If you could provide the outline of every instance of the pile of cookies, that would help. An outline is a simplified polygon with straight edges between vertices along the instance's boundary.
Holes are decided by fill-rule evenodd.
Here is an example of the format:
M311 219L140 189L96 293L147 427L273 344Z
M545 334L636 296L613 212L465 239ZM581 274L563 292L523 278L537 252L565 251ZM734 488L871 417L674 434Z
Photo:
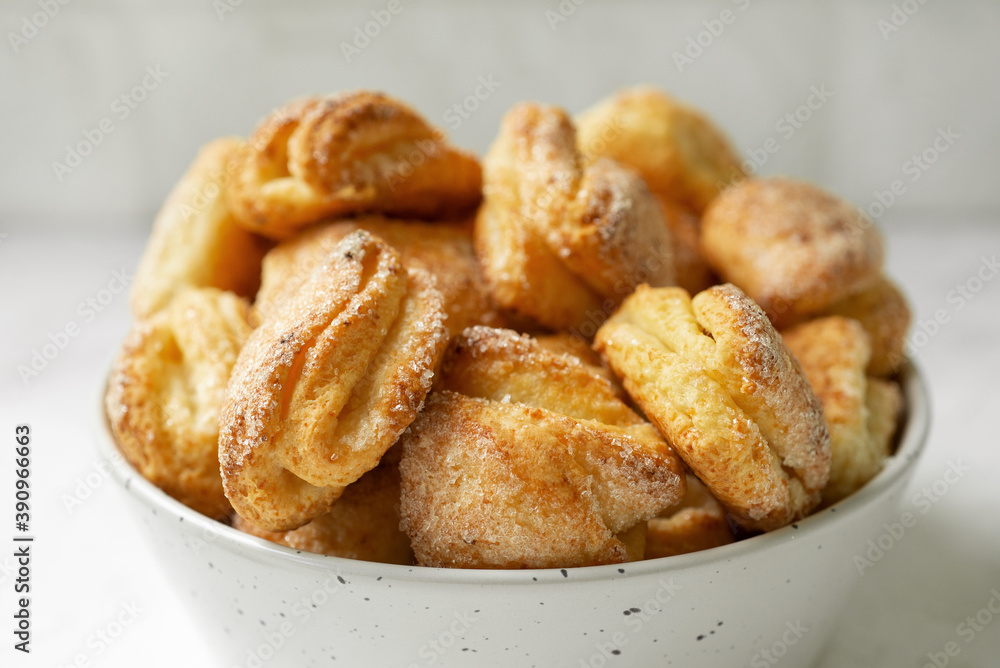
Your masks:
M747 178L723 134L700 113L651 87L621 91L575 118L555 106L522 102L506 113L495 141L480 163L401 101L367 90L293 101L264 119L248 138L221 138L204 147L158 214L132 290L133 323L113 367L106 396L107 415L124 456L148 479L185 505L241 530L298 549L379 562L470 568L559 568L621 562L693 552L785 526L849 495L877 474L890 451L904 402L895 380L911 315L901 292L883 273L884 249L878 229L858 209L813 185L785 178Z

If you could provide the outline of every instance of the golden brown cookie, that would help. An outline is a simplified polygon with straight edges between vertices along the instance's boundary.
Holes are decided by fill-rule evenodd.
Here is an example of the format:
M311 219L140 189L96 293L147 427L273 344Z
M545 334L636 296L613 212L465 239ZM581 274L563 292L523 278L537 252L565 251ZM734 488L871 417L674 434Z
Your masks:
M621 90L578 115L579 142L586 154L593 156L605 156L636 169L645 180L652 191L665 198L680 203L699 215L715 195L733 181L743 178L744 174L737 157L723 133L699 111L681 103L651 85Z
M442 368L442 377L426 408L403 437L401 524L410 537L420 565L475 568L531 568L579 566L641 559L645 521L683 496L682 465L657 432L616 397L609 383L572 356L548 352L529 337L510 331L474 326L453 341Z
M296 100L273 112L255 130L241 155L238 171L229 192L231 206L239 221L250 230L274 239L285 239L305 225L323 218L355 213L370 212L434 219L470 213L481 199L481 170L475 157L448 144L442 133L402 102L381 93L363 90Z
M819 403L803 373L760 308L736 287L727 284L710 288L691 299L683 289L640 287L600 329L594 342L628 392L695 473L741 525L749 529L772 530L805 516L816 504L829 475L830 439Z
M689 473L686 478L687 492L679 503L664 510L659 516L649 520L645 550L645 559L664 557L695 552L732 543L735 539L727 520L724 508L697 477Z
M282 302L250 336L234 367L220 424L219 453L226 494L238 514L265 530L280 531L292 530L327 512L345 487L373 468L419 412L448 339L441 293L434 287L434 280L420 269L404 269L398 252L367 232L357 231L344 238L301 284L293 297Z
M476 250L496 304L527 323L551 329L573 329L588 338L615 306L640 283L671 284L674 280L669 229L663 221L658 203L637 173L605 158L587 164L577 147L575 130L567 114L559 108L531 103L517 104L503 119L498 136L484 159L484 201L475 220Z
M259 285L261 261L270 243L246 230L237 223L224 197L224 192L233 175L232 159L244 144L239 138L221 138L206 144L165 201L154 222L152 232L136 271L131 292L131 308L135 319L143 319L164 308L177 293L188 288L212 287L232 291L241 296L252 297Z
M137 321L128 334L113 366L105 400L108 418L123 456L147 479L184 504L210 517L221 518L230 513L230 505L223 492L218 455L219 419L231 370L249 333L247 301L233 294L212 288L190 289L179 292L168 306L147 319Z
M836 502L856 491L880 471L888 455L902 401L899 387L894 383L866 377L871 351L869 336L857 321L839 316L831 316L806 322L783 333L784 342L795 355L820 401L831 436L832 456L829 482L823 491L823 503L828 504Z
M264 258L261 287L252 309L252 321L259 322L266 317L267 312L294 294L311 271L345 236L361 228L380 238L399 252L405 266L421 269L432 275L444 298L448 329L453 335L474 324L501 325L501 316L494 309L477 263L473 247L471 231L467 225L389 219L378 215L369 215L315 226L278 245Z
M863 291L838 302L829 308L826 313L856 319L864 327L871 340L872 351L867 373L876 376L888 376L897 372L905 357L905 338L912 319L911 311L905 297L899 288L890 280L883 276L874 285Z
M839 301L873 286L879 278L884 258L883 241L878 229L854 206L811 184L784 178L746 179L728 188L711 203L702 218L701 241L704 256L722 278L738 286L760 305L777 327L783 328L824 311Z
M377 562L408 565L413 563L413 555L408 537L399 528L399 512L400 485L398 467L398 456L391 455L400 448L391 448L379 465L345 488L343 493L328 513L321 515L300 528L285 532L270 532L259 528L236 514L232 525L239 530L294 549L346 558Z

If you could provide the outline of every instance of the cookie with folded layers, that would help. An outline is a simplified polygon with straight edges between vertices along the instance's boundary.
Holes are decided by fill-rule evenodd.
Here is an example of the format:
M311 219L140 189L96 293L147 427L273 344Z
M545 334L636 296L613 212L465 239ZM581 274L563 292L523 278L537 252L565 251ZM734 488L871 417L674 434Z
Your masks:
M223 490L218 457L219 420L231 371L250 332L247 301L232 293L212 288L189 288L178 293L165 308L144 319L138 320L126 336L112 368L105 399L107 416L122 454L143 476L181 502L209 517L222 518L232 510Z
M294 297L282 302L249 337L233 369L220 422L219 453L225 493L241 517L271 532L292 530L327 512L345 488L375 466L420 410L448 340L442 296L426 271L404 267L398 251L361 229L342 239L299 287Z
M821 407L806 378L759 306L733 285L714 286L692 298L680 288L650 288L642 285L599 330L594 343L642 411L653 421L682 458L740 525L752 530L774 530L806 515L817 504L830 472L830 439Z
M333 556L377 562L408 565L413 563L413 555L408 537L399 528L399 507L400 489L398 466L399 455L392 456L400 448L392 448L383 458L379 465L345 488L343 493L328 513L321 515L300 528L284 532L270 532L259 528L238 515L234 517L233 526L239 530L294 549Z
M529 328L573 329L588 337L619 302L640 283L672 284L674 279L669 228L664 224L658 203L637 173L606 158L586 162L577 144L576 131L568 115L561 108L533 103L520 103L504 116L498 136L484 159L484 200L476 217L475 238L477 254L495 303Z
M881 470L889 454L896 423L902 406L902 396L898 385L893 382L870 377L866 373L871 355L870 338L858 321L838 316L814 319L783 332L783 338L800 363L823 407L823 411L831 436L831 463L830 478L823 492L823 503L830 504L841 500L861 487Z
M782 328L824 312L838 302L873 286L880 277L884 260L883 239L877 227L856 207L810 183L783 178L745 179L721 193L706 210L701 223L701 245L704 256L719 275L740 288L761 306L775 325Z
M136 271L131 290L131 307L134 318L143 319L164 308L177 293L188 288L212 287L233 292L243 297L252 297L259 286L262 259L271 243L238 225L225 197L225 189L234 174L233 159L244 146L240 138L219 138L202 147L194 161L166 199L154 221L152 231Z
M609 383L571 355L549 353L529 337L509 330L474 327L454 339L442 367L442 375L425 409L403 437L401 524L410 537L420 565L473 568L535 568L581 566L641 559L646 520L684 496L682 465L654 428L617 399Z
M724 133L699 111L675 99L654 86L639 86L618 91L577 116L580 144L587 155L608 157L636 169L654 193L700 214L717 193L733 181L745 177L740 162Z
M377 236L398 251L405 266L418 268L432 275L444 299L448 330L454 335L475 324L502 325L501 315L494 309L474 254L471 229L467 224L390 219L379 215L367 215L352 219L337 220L314 226L277 246L268 253L263 262L261 285L252 309L252 320L259 323L279 304L295 294L312 269L346 236L360 228Z
M238 220L249 230L274 239L285 239L306 225L328 217L367 212L432 219L460 216L474 210L481 198L482 175L476 157L452 146L441 132L403 102L379 92L361 90L294 100L266 117L254 131L240 155L234 179L228 191L229 202Z

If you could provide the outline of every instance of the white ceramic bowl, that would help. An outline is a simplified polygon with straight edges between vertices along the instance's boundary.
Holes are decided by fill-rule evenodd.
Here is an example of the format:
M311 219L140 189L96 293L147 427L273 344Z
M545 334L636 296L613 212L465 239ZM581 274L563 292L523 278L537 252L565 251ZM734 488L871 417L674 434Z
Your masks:
M249 536L192 511L157 489L121 459L103 412L103 392L96 433L98 446L124 487L144 531L176 585L191 598L191 614L198 614L223 666L308 666L389 667L454 666L622 667L675 666L807 666L814 660L832 632L849 596L862 577L855 560L899 517L901 500L927 436L930 409L919 373L909 365L901 375L908 406L899 447L882 472L860 491L835 506L781 530L703 552L621 565L524 571L454 570L378 564L300 552Z

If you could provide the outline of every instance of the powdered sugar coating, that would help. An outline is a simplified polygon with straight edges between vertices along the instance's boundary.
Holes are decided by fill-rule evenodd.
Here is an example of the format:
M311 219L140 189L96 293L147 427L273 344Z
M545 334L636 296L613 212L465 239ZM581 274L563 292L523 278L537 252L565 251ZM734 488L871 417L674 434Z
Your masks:
M449 328L453 336L472 324L499 325L500 317L493 308L473 250L472 232L466 224L392 219L379 215L367 215L317 225L274 248L264 259L261 286L252 310L253 317L258 320L265 318L268 312L289 296L295 294L307 275L345 236L359 229L363 229L379 237L399 252L404 266L422 269L433 275L445 300Z
M484 200L476 219L476 246L482 268L496 302L510 314L538 326L554 329L566 329L599 322L638 284L670 285L674 280L670 236L655 198L637 174L609 159L588 160L577 145L575 129L566 112L556 107L524 102L511 109L504 118L498 136L484 160Z
M574 356L547 351L530 337L511 331L474 326L452 341L437 389L402 441L402 524L411 537L419 564L456 567L563 567L640 559L645 520L684 495L680 462L654 428L623 404L608 381Z
M442 298L431 277L418 270L404 271L397 253L368 232L359 231L345 238L311 273L293 298L281 303L249 338L231 377L220 433L220 461L227 495L240 515L267 530L293 529L329 509L344 487L372 468L413 419L432 384L432 375L447 342Z
M884 258L883 240L875 224L850 204L811 184L784 178L746 179L724 191L709 206L702 221L702 249L713 268L726 280L738 286L760 305L774 324L781 328L823 311L838 301L869 287L879 278Z
M249 229L275 239L288 238L297 230L324 217L370 211L430 218L453 217L471 211L481 199L481 170L475 157L448 144L442 132L427 123L416 111L398 100L377 92L362 90L327 96L307 97L290 102L264 119L249 139L239 159L236 176L229 190L229 201L240 223Z

